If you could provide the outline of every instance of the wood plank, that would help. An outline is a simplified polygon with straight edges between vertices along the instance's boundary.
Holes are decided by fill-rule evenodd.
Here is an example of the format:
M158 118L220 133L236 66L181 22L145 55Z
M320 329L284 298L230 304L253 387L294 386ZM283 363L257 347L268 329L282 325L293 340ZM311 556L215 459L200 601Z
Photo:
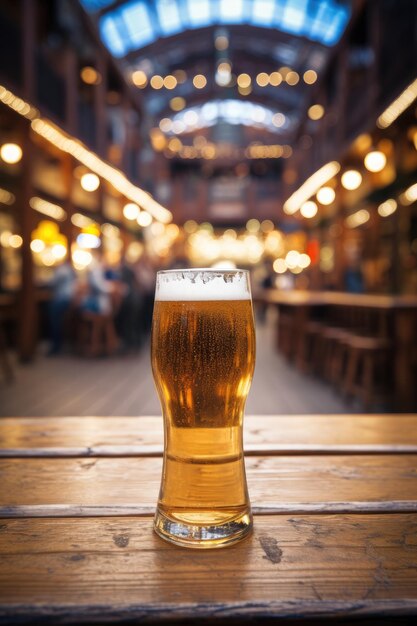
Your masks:
M396 454L417 452L417 415L400 415L325 415L303 416L299 415L249 416L245 418L245 451L247 455L268 454ZM69 457L112 456L156 456L162 454L163 444L162 417L126 417L4 418L0 419L0 457L46 457L65 456Z
M134 518L91 519L24 519L2 521L0 537L0 620L12 623L106 623L126 621L138 623L207 619L214 623L240 623L261 618L277 619L330 618L378 618L378 621L417 616L417 521L415 515L300 516L257 517L253 536L224 550L198 551L178 548L159 539L152 531L151 520Z
M383 456L317 456L287 457L269 456L250 457L246 461L248 483L252 503L256 512L298 511L348 511L417 510L417 455L388 455ZM80 507L91 507L89 514L105 514L114 507L127 507L128 515L133 511L140 515L152 514L157 499L162 466L162 458L135 458L49 459L0 459L0 516L13 516L38 515L61 515L78 514Z

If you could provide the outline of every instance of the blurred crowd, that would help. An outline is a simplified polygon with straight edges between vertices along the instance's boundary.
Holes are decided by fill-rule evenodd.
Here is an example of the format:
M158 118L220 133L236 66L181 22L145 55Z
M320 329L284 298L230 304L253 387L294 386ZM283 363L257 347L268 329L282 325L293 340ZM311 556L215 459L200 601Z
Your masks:
M49 355L59 354L67 347L83 355L92 356L107 355L139 349L147 337L151 324L155 283L155 268L145 255L135 264L121 263L118 267L106 266L97 251L88 270L82 273L76 272L70 262L66 261L56 269L53 277L48 286L51 292L48 308L48 333L50 342Z

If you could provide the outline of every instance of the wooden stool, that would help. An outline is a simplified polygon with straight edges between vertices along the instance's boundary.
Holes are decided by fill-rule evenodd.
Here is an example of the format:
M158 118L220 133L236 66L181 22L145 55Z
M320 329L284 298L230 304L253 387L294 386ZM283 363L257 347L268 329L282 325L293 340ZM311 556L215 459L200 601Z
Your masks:
M283 353L285 357L289 360L292 358L294 345L293 338L294 327L293 318L289 314L280 312L278 317L277 336L277 346L279 351Z
M381 372L380 364L385 367L383 375L385 386L384 392L378 392L378 396L382 397L386 400L389 396L389 377L390 379L389 367L390 345L388 340L381 338L353 335L345 341L347 353L346 360L346 368L342 388L344 395L348 398L355 397L359 397L362 401L365 410L368 410L376 400L377 392L377 377Z
M102 354L110 355L114 353L118 346L118 342L114 326L112 315L101 314L87 311L83 311L80 315L77 332L77 348L80 353L86 356L98 356Z

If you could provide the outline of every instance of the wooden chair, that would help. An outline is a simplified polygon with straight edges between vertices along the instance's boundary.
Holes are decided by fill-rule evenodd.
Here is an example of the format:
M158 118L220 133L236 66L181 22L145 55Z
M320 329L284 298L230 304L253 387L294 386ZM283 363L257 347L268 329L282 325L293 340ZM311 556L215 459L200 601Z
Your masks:
M112 314L108 315L86 311L81 311L77 325L77 351L85 356L99 356L103 354L110 355L116 351L118 346L118 341L114 326Z

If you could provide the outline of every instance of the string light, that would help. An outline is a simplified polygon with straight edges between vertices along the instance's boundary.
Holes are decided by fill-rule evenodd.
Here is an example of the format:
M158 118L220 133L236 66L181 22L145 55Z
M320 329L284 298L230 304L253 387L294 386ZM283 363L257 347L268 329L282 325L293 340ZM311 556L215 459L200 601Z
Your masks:
M380 171L386 166L387 159L384 153L378 150L369 152L365 157L364 162L365 167L369 171L374 173Z
M7 190L0 188L0 203L7 205L12 205L15 201L15 195Z
M132 221L137 219L139 215L140 211L140 210L139 206L134 203L128 203L124 206L123 210L123 214L126 219Z
M408 108L417 97L417 79L415 79L385 110L377 119L377 126L383 129L387 128Z
M67 214L65 210L60 206L56 204L50 202L37 196L30 198L29 203L30 207L36 211L42 214L57 220L59 221L63 221L67 218Z
M315 71L310 69L310 70L305 71L303 75L303 79L306 84L310 85L315 83L317 79L317 74Z
M348 228L355 228L369 221L370 217L370 213L366 209L362 209L349 216L345 219L345 223Z
M257 75L256 80L257 84L261 87L264 87L268 85L270 81L270 78L268 74L264 72L262 72Z
M403 205L409 205L411 204L417 200L417 183L408 188L405 192L401 194L400 199Z
M185 99L182 97L175 97L170 100L170 108L174 111L179 111L181 110L185 107L186 103Z
M282 78L281 74L278 72L272 72L269 77L269 82L271 85L272 86L279 86L282 82L283 79Z
M311 120L316 121L322 118L324 114L324 108L323 106L319 104L315 104L315 105L310 106L308 110L308 116Z
M174 76L170 75L169 75L165 77L163 81L163 84L166 89L170 90L174 89L177 85L177 80Z
M298 83L300 79L298 73L294 71L289 71L291 72L288 72L285 78L286 81L288 85L293 86L294 86Z
M0 151L0 156L3 161L9 164L16 164L21 160L23 152L20 146L14 143L6 143L1 146Z
M318 190L318 191L316 195L317 199L321 204L326 206L332 204L335 198L335 192L333 188L325 186Z
M30 120L32 120L39 117L39 111L28 103L14 94L3 86L0 84L0 101L12 109L20 115Z
M290 215L295 213L301 206L307 200L317 193L318 189L324 185L334 176L340 171L340 163L333 161L324 165L304 182L288 199L284 204L283 208L284 212Z
M98 189L100 182L99 177L95 174L91 173L87 173L82 175L80 182L81 186L85 191L92 192Z
M145 209L156 219L165 223L169 222L173 219L171 212L164 208L157 202L146 192L129 181L123 173L105 162L94 153L89 150L80 142L70 137L64 133L53 124L42 119L37 119L32 121L32 130L63 151L71 155L93 172L109 183L123 195L130 200L141 206Z
M248 88L251 84L251 78L248 74L244 73L241 73L237 78L237 82L238 86L244 89Z
M148 82L148 79L144 71L140 70L135 70L132 74L131 78L134 85L142 89L145 88Z
M199 74L193 77L193 84L196 89L203 89L207 84L207 80L205 76L201 74Z
M388 200L384 202L378 206L378 212L381 217L387 217L395 212L397 208L397 202L393 199L388 199Z
M151 77L150 84L152 88L157 90L162 88L164 84L164 82L162 76L158 75L155 75Z
M310 200L303 203L300 208L300 212L303 217L308 219L312 218L317 214L318 210L317 204L313 201Z
M96 69L90 66L87 66L81 69L80 76L83 82L90 85L98 85L101 81L101 76Z
M341 183L344 188L348 190L354 190L358 188L361 184L362 180L362 175L356 170L348 170L341 176Z

